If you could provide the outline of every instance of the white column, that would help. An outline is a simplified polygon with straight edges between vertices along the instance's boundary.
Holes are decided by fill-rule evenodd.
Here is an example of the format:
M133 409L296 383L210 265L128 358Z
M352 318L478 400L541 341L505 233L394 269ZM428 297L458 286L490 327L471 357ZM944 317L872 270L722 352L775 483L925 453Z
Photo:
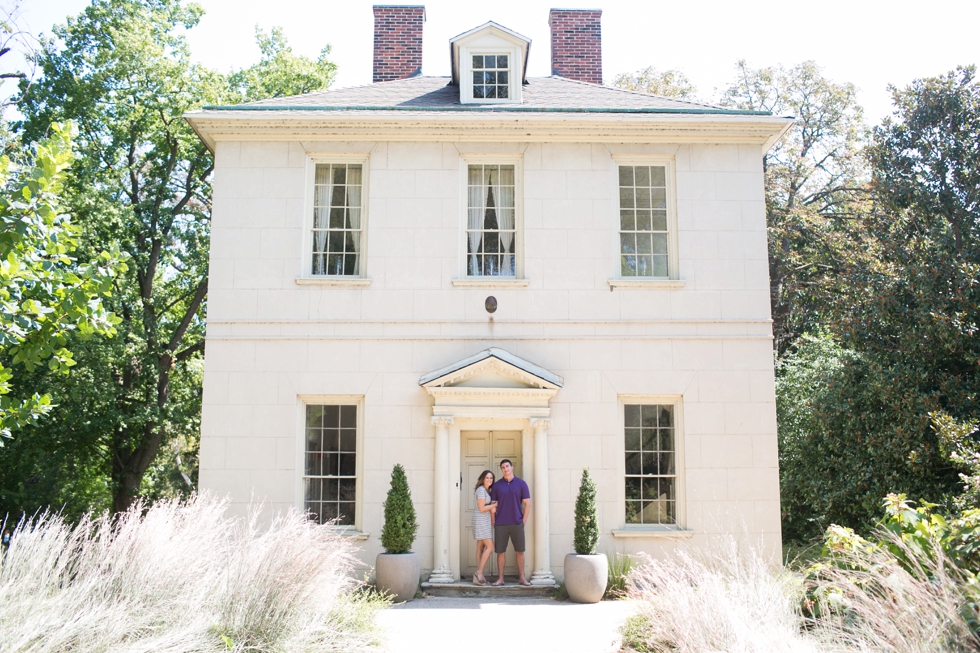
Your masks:
M551 420L543 419L531 419L531 425L534 429L534 478L535 488L532 494L532 515L534 530L534 563L530 581L534 585L555 585L555 580L550 567L550 518L548 446L548 430L551 425Z
M449 488L450 484L449 473L449 427L454 421L452 417L432 417L432 424L436 426L433 513L433 567L428 583L452 583L454 579L449 562Z

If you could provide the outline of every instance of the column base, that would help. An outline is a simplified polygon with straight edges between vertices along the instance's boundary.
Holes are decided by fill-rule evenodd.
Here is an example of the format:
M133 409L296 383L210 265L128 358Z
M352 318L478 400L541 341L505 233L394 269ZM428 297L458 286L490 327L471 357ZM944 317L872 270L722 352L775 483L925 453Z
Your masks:
M449 584L455 581L451 570L445 569L441 569L439 570L433 570L430 575L427 582L434 584Z
M549 570L539 570L532 572L531 577L529 582L533 585L538 586L556 586L556 582L552 572Z

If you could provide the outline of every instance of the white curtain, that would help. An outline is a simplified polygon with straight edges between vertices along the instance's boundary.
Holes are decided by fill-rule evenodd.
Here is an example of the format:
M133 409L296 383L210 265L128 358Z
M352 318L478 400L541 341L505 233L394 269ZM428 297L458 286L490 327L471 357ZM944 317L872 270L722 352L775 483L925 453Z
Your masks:
M468 169L468 211L467 226L468 250L469 254L468 261L468 273L480 274L479 258L474 254L479 250L480 242L482 238L483 218L483 198L484 190L482 166L472 164Z
M361 211L362 167L358 165L349 165L347 173L347 198L346 202L348 207L345 227L350 230L355 255L355 264L351 274L360 275L360 267L361 249L360 245L361 237Z
M332 195L332 183L331 166L318 164L315 169L314 230L312 274L326 274L326 266L325 255L328 234L326 230L329 224L330 199Z
M514 198L514 186L503 186L499 188L499 208L497 212L498 225L500 230L500 237L501 243L505 252L509 252L513 238L513 231L515 227Z
M505 253L502 259L502 274L507 276L515 274L515 256L510 253L514 238L515 218L515 193L514 166L501 166L500 174L499 201L499 208L497 213L501 247Z

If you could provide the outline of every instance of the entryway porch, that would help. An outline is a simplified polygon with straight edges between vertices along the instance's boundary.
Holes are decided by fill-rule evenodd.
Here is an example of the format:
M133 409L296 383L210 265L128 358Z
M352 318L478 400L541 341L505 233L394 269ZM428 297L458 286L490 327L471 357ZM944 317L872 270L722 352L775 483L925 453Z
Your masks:
M548 445L548 430L550 426L550 402L563 384L561 377L503 350L491 348L473 356L423 376L419 382L434 399L432 422L436 429L433 509L434 547L432 570L426 585L455 585L472 571L476 541L462 536L469 516L467 508L475 479L470 479L476 467L488 466L499 478L499 470L489 466L511 456L524 468L521 476L528 484L531 494L531 512L526 531L525 571L532 585L547 588L556 586L551 568ZM495 441L513 448L510 456L493 447Z

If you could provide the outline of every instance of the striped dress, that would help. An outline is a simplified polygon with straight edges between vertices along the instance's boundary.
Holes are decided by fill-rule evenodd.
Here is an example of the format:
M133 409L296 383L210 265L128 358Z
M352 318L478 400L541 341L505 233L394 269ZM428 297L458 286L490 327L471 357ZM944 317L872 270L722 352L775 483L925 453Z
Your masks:
M475 540L479 540L492 539L491 513L488 511L480 513L479 509L474 509L472 517L472 531ZM482 484L475 492L477 500L483 498L485 506L491 502L490 495Z

